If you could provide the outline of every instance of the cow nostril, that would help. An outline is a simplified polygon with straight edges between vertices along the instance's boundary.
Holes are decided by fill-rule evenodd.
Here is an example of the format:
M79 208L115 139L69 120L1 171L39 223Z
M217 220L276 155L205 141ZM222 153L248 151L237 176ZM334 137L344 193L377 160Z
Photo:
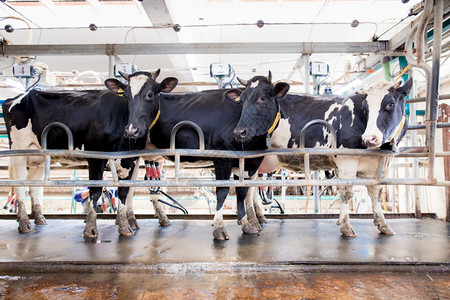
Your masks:
M379 141L378 137L375 135L371 135L373 136L364 137L363 139L365 144L369 146L371 146L378 145Z
M131 126L133 125L131 123L128 127L127 125L126 132L129 136L135 136L139 131L139 129L135 127Z
M242 138L246 137L247 133L245 129L241 129L239 133L240 137Z

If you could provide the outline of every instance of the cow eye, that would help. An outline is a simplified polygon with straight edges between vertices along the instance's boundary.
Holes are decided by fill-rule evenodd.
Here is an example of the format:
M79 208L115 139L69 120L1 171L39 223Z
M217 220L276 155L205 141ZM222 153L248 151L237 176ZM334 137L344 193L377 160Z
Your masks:
M265 96L261 96L260 99L262 101L266 101L267 98Z
M392 103L388 103L386 107L387 110L390 110L394 108L394 103L390 102Z
M153 97L153 93L151 92L149 92L147 96L148 98L152 98Z

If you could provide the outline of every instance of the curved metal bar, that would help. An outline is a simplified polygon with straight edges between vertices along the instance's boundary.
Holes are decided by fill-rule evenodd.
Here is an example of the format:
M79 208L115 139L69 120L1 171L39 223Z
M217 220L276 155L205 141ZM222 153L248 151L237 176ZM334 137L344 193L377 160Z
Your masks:
M175 150L175 138L177 133L179 129L185 126L189 126L195 129L199 137L199 150L205 150L205 148L204 135L202 130L196 123L189 121L181 121L174 126L171 132L170 139L170 150Z
M332 125L327 122L323 120L317 119L313 120L312 120L306 124L305 124L300 133L300 149L304 149L305 147L305 140L306 130L313 125L322 125L326 127L331 133L333 139L332 142L331 147L332 149L336 149L337 139L337 135L335 130L332 126Z
M74 150L74 145L72 132L68 126L60 122L53 122L46 126L43 131L41 137L41 146L43 150L47 150L47 136L50 130L55 127L59 127L65 130L66 133L68 138L68 148L69 152Z

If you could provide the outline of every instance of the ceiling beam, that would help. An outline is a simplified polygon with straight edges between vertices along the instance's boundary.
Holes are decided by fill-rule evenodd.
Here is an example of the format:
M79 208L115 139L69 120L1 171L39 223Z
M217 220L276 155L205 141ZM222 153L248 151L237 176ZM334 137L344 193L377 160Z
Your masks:
M165 0L153 0L151 1L142 1L140 2L147 15L151 22L153 26L170 26L173 24L173 20L170 14L170 12L166 4ZM164 43L180 43L179 34L172 30L165 30L164 32L157 31L160 41ZM183 65L185 66L189 65L188 61L186 57L181 55L169 55L168 57L173 67ZM185 71L183 72L177 72L178 78L184 81L194 81L194 77L191 70L190 72Z
M20 55L24 56L41 55L145 55L208 54L297 54L328 53L352 53L356 54L365 53L374 53L384 55L394 55L394 53L388 49L388 41L377 41L375 42L292 42L261 43L257 42L251 43L150 43L124 44L58 44L36 45L4 45L0 50L0 55ZM401 55L401 53L395 53L395 55Z

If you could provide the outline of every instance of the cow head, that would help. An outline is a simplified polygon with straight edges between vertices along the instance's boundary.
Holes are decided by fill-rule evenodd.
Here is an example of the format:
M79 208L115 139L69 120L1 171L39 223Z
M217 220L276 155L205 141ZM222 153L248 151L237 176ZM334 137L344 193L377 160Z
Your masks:
M238 78L239 82L245 86L245 90L241 93L240 98L243 105L241 116L239 122L234 131L235 139L240 142L245 142L250 140L257 136L263 135L274 130L280 118L280 113L278 100L284 97L290 88L289 84L280 82L273 86L271 79L271 71L267 77L261 76L256 76L247 81Z
M159 93L163 92L167 93L172 91L176 87L178 80L172 77L165 78L161 83L157 83L156 79L160 72L160 69L152 73L140 71L130 74L119 72L122 77L127 80L128 84L124 84L116 79L107 79L105 82L106 87L114 93L121 95L128 100L129 114L128 124L125 129L126 134L131 138L139 138L145 135L150 126L154 124L159 116Z
M408 94L412 86L412 80L411 78L402 86L394 86L389 88L385 85L382 87L378 85L369 89L367 92L366 105L365 107L368 112L368 120L366 129L362 136L362 140L364 145L369 148L377 148L386 143L391 143L395 144L404 134L407 126L405 116L405 98ZM386 95L386 88L388 92Z

